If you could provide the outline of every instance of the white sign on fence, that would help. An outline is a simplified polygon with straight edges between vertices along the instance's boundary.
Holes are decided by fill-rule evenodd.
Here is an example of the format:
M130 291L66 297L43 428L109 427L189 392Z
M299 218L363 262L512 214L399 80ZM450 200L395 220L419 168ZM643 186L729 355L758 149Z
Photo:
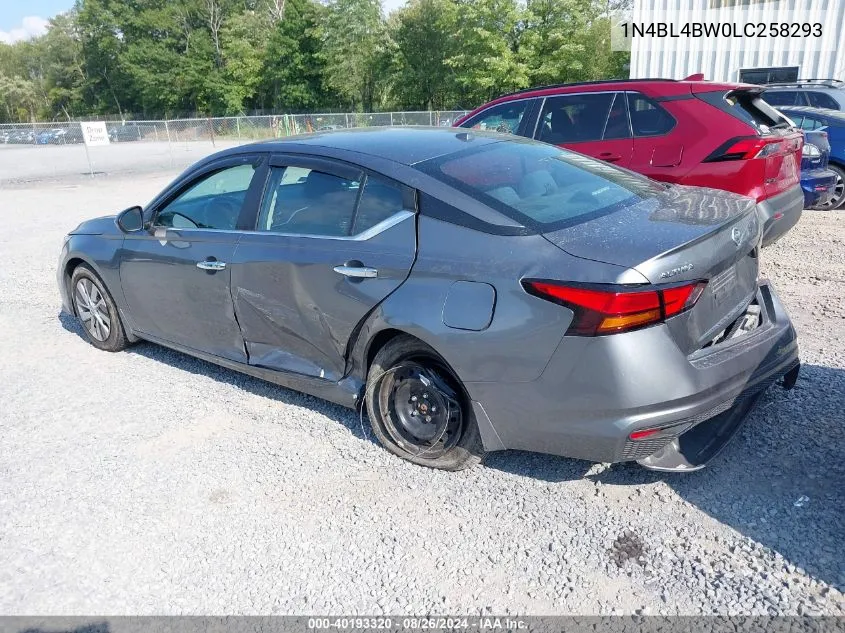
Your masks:
M80 124L82 129L83 137L86 146L100 146L109 145L110 141L105 122L100 121L96 122L81 122Z

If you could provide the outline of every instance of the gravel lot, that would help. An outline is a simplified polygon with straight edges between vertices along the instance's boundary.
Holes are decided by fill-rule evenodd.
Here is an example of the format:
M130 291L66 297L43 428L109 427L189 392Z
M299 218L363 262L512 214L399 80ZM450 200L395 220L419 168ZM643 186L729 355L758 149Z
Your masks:
M54 270L63 234L81 220L150 199L173 173L0 188L0 329L0 398L3 421L0 437L0 614L440 613L603 614L617 613L844 614L845 434L845 213L808 212L789 236L764 253L764 267L792 314L800 335L804 369L794 391L771 388L736 441L704 471L680 476L517 452L493 454L482 467L453 475L403 463L377 446L352 412L146 343L120 354L101 353L85 342L75 321L60 313Z

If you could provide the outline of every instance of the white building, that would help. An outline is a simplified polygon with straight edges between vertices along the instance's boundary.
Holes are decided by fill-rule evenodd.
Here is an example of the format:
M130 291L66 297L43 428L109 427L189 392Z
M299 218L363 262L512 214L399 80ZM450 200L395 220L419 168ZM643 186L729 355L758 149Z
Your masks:
M845 0L634 0L634 5L630 20L631 31L627 35L631 52L630 78L668 78L679 79L701 72L706 80L759 83L793 81L800 78L845 78ZM710 24L710 36L692 37L683 35L684 28L689 34L696 24ZM664 31L672 29L676 37L658 37L659 24L665 24ZM632 28L637 25L654 34L641 36ZM790 36L779 36L784 27ZM714 28L719 28L719 36L712 36ZM776 36L771 36L773 23Z

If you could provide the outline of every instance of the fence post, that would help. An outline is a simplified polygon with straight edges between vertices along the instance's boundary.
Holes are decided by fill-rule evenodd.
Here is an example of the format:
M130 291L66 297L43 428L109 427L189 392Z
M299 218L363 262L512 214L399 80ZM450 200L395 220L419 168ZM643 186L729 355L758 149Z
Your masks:
M394 126L394 121L393 112L390 112L390 126Z
M168 147L170 159L170 163L171 169L173 166L173 153L171 139L169 129L169 125L167 120L164 120L167 137Z
M433 113L434 112L430 111L429 110L430 126L434 126Z
M85 140L84 135L82 131L81 123L77 123L80 129L80 133L83 137L83 145L85 149L86 157L89 167L90 175L93 179L94 175L94 171L87 142Z
M236 124L238 141L241 141L240 120L240 117L236 117Z
M348 128L349 128L349 114L347 113L345 113L345 127Z

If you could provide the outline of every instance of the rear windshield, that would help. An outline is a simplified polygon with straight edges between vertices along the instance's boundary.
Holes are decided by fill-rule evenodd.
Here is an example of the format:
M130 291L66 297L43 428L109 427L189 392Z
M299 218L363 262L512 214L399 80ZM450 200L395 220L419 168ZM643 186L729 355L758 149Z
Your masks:
M765 133L770 129L787 128L791 127L790 121L783 116L763 99L758 92L745 90L725 93L721 91L699 93L698 95L701 99L752 126L760 133Z
M638 175L585 156L549 145L528 141L505 141L431 159L415 166L419 169L532 228L547 231L588 220L653 197L665 190L665 186Z

